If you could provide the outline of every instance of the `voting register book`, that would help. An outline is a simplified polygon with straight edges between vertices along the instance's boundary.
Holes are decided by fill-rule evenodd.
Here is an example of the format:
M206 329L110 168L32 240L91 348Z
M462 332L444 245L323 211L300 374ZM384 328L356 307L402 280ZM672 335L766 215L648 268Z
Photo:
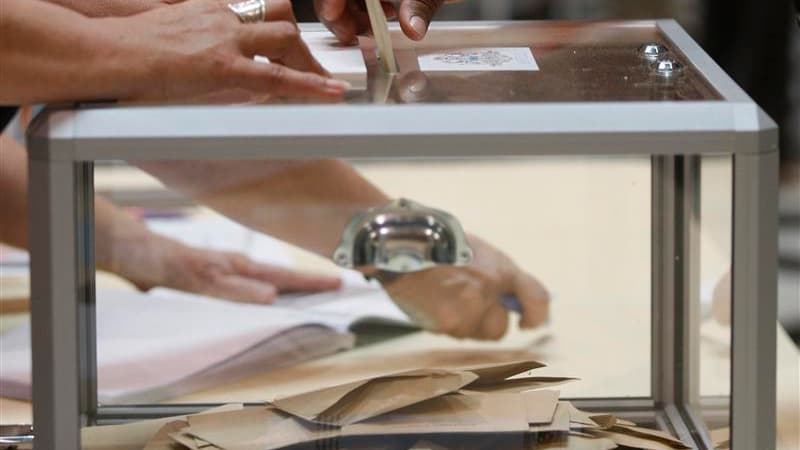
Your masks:
M238 303L160 288L144 293L124 288L98 289L96 312L98 380L98 400L106 404L153 403L214 387L272 369L293 365L354 347L358 328L370 329L369 325L379 324L386 335L399 335L415 329L407 317L377 284L366 282L360 274L345 271L342 275L343 286L340 290L311 294L293 294L281 296L271 305ZM212 218L188 221L150 221L151 228L196 246L244 252L253 259L291 267L285 244L275 239L249 230L224 218ZM31 370L30 325L27 321L0 335L0 390L6 398L31 399ZM365 336L358 332L359 341Z

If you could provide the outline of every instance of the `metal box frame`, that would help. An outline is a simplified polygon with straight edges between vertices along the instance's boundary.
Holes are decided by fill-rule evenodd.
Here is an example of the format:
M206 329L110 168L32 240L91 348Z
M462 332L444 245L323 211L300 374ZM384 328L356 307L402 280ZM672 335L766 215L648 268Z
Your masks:
M717 101L481 104L482 120L474 121L474 104L378 105L285 105L277 107L194 107L52 110L40 116L29 130L33 357L33 400L37 450L79 450L81 425L191 412L204 406L98 407L96 399L93 232L93 161L100 159L218 159L332 157L464 157L490 154L509 156L554 154L593 155L638 154L652 157L653 185L652 399L588 399L577 404L650 416L699 448L712 448L699 416L690 408L692 369L699 362L689 346L695 314L691 307L697 258L698 170L700 154L732 155L733 167L732 343L731 426L734 450L774 449L775 435L776 206L778 163L776 126L673 20L648 22L672 43L723 98ZM281 129L264 128L263 124L281 122Z

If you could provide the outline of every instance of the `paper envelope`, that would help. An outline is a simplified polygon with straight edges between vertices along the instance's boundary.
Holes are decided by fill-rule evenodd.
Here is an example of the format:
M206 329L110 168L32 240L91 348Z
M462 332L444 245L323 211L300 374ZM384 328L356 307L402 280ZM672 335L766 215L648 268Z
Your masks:
M149 441L148 441L143 450L174 450L174 442L170 435L175 433L188 426L188 422L181 420L166 423Z
M190 450L219 450L220 448L201 439L194 437L187 432L188 426L176 432L167 435L175 442Z
M473 383L463 389L464 391L488 393L519 393L525 391L537 389L550 388L574 381L578 380L577 378L565 377L535 377L527 377L502 380L495 383L485 383L481 384Z
M538 431L566 431L569 427L569 411L564 407L563 420L555 418L558 400L558 391L533 391L522 394L468 394L452 393L440 396L359 422L339 427L310 422L288 414L274 407L256 408L221 413L214 416L190 416L188 433L225 450L273 450L296 444L314 442L317 447L328 448L337 448L342 438L373 436L462 433L521 433L530 431L533 423L541 423L533 426Z
M529 429L528 414L524 397L514 394L480 395L449 394L435 398L361 422L343 427L342 432L346 435L419 434L453 433L484 433L525 432ZM552 408L548 415L551 419L556 402L552 402ZM557 401L558 393L554 397Z
M426 400L456 391L478 379L478 375L470 372L456 372L433 369L422 369L358 381L293 396L275 399L272 403L275 407L287 413L314 423L341 426L361 421Z
M273 407L258 407L223 413L212 416L195 416L189 418L190 427L184 432L225 450L265 450L276 449L300 443L317 441L336 436L339 432L338 428L310 423L287 414Z
M585 436L578 434L570 433L563 441L547 444L537 447L537 450L603 450L609 450L619 448L613 440L589 436Z
M177 416L165 418L149 420L128 424L101 426L85 427L81 431L82 450L141 450L148 442L163 426L175 421L186 420L188 416ZM228 404L199 413L201 415L241 409L242 404Z
M495 384L503 382L510 377L535 369L545 367L545 364L532 360L522 360L497 364L488 364L476 366L468 366L451 369L455 370L468 371L476 374L479 378L469 387L476 387Z
M288 397L278 398L271 402L275 407L285 412L315 423L342 426L355 423L436 397L451 393L463 388L476 389L489 389L505 382L507 378L545 365L531 360L524 360L507 363L465 367L453 370L437 369L420 369L358 381ZM541 387L555 380L543 379L510 382L516 387L515 392L520 390L520 386ZM561 378L554 382L564 382Z

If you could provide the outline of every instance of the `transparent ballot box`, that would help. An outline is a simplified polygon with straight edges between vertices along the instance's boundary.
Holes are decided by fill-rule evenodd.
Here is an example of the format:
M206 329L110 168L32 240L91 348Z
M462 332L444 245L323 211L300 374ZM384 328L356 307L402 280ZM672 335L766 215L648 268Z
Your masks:
M142 448L156 431L173 448L332 448L367 449L699 448L765 449L774 447L777 128L674 21L647 22L485 22L434 24L427 39L412 43L392 29L399 73L379 71L370 39L360 40L367 82L351 90L342 102L227 105L83 105L45 110L29 128L31 208L33 396L36 449L76 450L118 440ZM172 416L132 442L129 429L104 426ZM115 202L121 214L109 214L109 200Z

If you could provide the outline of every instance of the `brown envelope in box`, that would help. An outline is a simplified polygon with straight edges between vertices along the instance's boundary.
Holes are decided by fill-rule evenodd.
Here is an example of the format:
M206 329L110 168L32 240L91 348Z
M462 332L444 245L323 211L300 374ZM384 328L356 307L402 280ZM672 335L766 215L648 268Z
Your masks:
M481 384L473 383L462 390L467 391L489 393L500 393L502 392L515 393L536 389L550 388L578 380L577 378L563 377L524 377L522 378L514 378L505 380L501 380L495 383L487 383Z
M177 416L160 419L148 420L126 424L102 426L84 427L81 431L82 450L141 450L147 443L164 425L177 420L186 420L187 416ZM230 404L207 410L198 414L212 414L216 412L243 408L241 404Z
M468 371L477 374L478 378L475 382L471 384L472 388L499 383L512 376L520 374L524 372L543 367L546 365L533 360L521 360L511 362L496 364L488 364L476 366L467 366L456 370Z
M211 444L210 444L187 433L188 427L187 427L175 432L169 433L169 437L175 442L190 450L199 450L203 449L210 450L216 450L220 448Z
M441 396L360 422L342 427L342 435L420 434L457 433L523 432L528 430L527 413L524 400L519 395L513 394L479 395L465 395L456 393Z
M532 424L550 424L553 420L557 408L560 392L558 391L542 390L540 391L531 391L518 394L490 394L496 396L515 396L522 399L525 406L527 423ZM568 409L564 411L568 414Z
M675 448L665 443L644 438L616 432L604 430L598 430L591 433L596 436L606 438L612 440L619 445L644 450L672 450Z
M620 432L634 436L642 437L650 439L653 439L664 442L675 448L685 449L690 448L680 440L665 432L658 430L626 425L620 425L619 422L610 430L616 432Z
M170 435L188 426L187 422L183 420L178 420L176 421L168 422L148 441L143 450L178 450L182 448L174 442Z
M419 434L528 432L531 420L538 422L552 419L556 410L558 393L550 391L533 391L522 394L465 394L452 393L434 398L343 427L328 426L312 423L285 413L274 408L256 408L204 417L189 417L190 427L186 432L226 450L272 450L304 442L315 442L335 448L341 437ZM569 421L568 410L563 406L563 425L557 422L552 430L547 424L534 425L537 431L559 431L568 429Z
M342 435L411 434L528 432L531 423L544 425L543 430L552 421L557 407L558 391L533 391L520 394L466 394L454 393L438 397L361 422L343 427ZM566 416L565 429L568 430L568 416Z
M468 371L421 369L364 380L274 400L271 407L218 415L214 417L193 417L189 419L191 427L184 432L227 450L274 449L294 444L350 436L364 436L382 434L527 431L530 417L538 423L551 420L556 409L558 392L538 391L521 394L455 394L465 386L491 386L502 382L506 378L543 365L534 361L516 361L511 363L474 366Z
M592 414L581 410L576 407L571 403L567 402L567 406L570 413L570 420L572 428L586 428L584 427L597 428L601 426L591 418Z
M533 360L523 360L507 363L469 366L460 370L420 369L363 380L292 396L275 399L272 404L283 411L312 422L341 426L353 423L454 391L467 386L473 389L501 384L508 377L543 366L543 364ZM540 379L538 386L543 387Z
M190 427L184 432L226 450L264 450L280 448L291 445L319 440L327 437L339 435L339 428L316 425L302 420L271 407L257 407L216 414L212 416L197 416L189 417Z
M570 431L570 414L566 402L558 402L558 392L552 391L541 391L544 392L554 392L556 395L555 400L557 404L552 412L550 412L550 420L543 420L542 412L532 414L531 407L531 403L537 403L539 399L534 399L533 402L529 400L526 403L528 407L528 412L529 432L566 432ZM542 400L549 402L549 398L543 397Z
M536 450L609 450L618 448L617 444L612 440L605 438L586 436L570 433L565 440L553 442L546 442L536 446Z
M478 379L478 375L470 372L456 372L432 369L420 369L341 385L288 397L275 399L272 403L276 408L314 423L342 426L360 421L432 398L456 391Z

